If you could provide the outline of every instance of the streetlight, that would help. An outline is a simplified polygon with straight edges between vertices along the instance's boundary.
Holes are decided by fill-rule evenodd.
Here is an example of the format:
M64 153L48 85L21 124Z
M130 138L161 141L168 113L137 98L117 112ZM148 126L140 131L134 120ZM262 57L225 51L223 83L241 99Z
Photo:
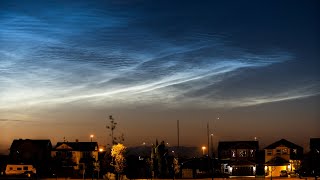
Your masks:
M92 142L94 135L92 134L90 135L91 141Z
M202 146L202 150L203 156L205 155L205 151L206 147L204 146Z

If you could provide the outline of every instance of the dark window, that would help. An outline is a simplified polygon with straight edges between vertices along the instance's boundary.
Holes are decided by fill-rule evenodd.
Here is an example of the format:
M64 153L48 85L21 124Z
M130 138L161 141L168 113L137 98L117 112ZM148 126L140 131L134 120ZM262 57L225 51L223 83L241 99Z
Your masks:
M22 168L20 167L18 167L17 170L22 170Z
M87 158L91 157L91 152L90 151L87 151L83 152L83 157L86 158Z
M72 156L72 152L68 151L66 153L66 157L69 158L73 157Z
M11 167L8 169L13 170L13 168Z
M83 164L79 164L79 170L83 170L84 168Z
M28 170L28 166L23 166L23 170Z
M280 155L281 154L281 150L279 149L277 149L276 152L277 155Z

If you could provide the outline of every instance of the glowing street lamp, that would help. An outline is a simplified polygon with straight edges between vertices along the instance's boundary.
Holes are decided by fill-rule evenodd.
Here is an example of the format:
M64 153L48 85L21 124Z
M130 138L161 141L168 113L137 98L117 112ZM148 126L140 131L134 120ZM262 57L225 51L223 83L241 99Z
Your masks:
M205 155L205 151L206 147L204 146L202 146L202 151L204 156Z
M91 141L92 142L94 135L92 134L90 135Z

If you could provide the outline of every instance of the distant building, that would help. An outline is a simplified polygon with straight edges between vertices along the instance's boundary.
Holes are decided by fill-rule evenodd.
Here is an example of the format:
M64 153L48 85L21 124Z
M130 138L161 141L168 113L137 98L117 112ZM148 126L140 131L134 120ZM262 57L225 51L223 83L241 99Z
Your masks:
M311 138L310 141L310 150L309 154L310 160L309 164L310 170L319 175L320 173L320 138Z
M97 142L81 142L75 141L77 142L58 142L56 146L52 149L51 155L54 160L56 160L56 162L60 163L58 166L63 169L68 169L73 172L68 172L71 173L76 173L81 174L85 172L87 173L88 172L92 171L96 168L98 160L99 151L99 147ZM63 172L61 173L65 173L67 172Z
M233 176L254 176L256 173L256 153L259 149L259 145L258 141L223 141L218 143L218 156L221 163L221 169L223 173L229 174Z
M0 155L0 176L3 175L4 175L4 174L8 160L9 156L7 155Z
M296 170L300 167L302 158L303 158L303 148L291 142L284 139L281 139L264 148L265 152L265 171L267 176L280 176L280 171L282 170L286 170L289 172Z
M52 147L51 141L49 140L43 140L21 139L15 139L12 143L10 149L10 151L8 163L13 164L28 164L33 165L36 169L38 175L45 175L49 170L50 161L51 157L50 154Z

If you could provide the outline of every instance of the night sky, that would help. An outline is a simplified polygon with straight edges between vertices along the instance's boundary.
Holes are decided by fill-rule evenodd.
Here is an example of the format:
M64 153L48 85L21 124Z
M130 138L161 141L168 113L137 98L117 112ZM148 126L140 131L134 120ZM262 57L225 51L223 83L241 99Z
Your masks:
M14 138L50 138L53 144L65 138L69 141L90 141L90 133L95 135L94 140L101 144L106 144L111 142L106 125L111 114L118 123L115 134L124 133L126 146L138 146L145 142L149 144L154 143L155 139L164 140L173 146L177 144L177 120L180 120L180 145L193 146L200 146L207 143L206 134L206 123L210 124L210 133L214 133L214 141L227 140L253 140L256 136L262 146L284 138L307 148L310 137L320 137L320 0L298 1L224 1L151 1L147 0L109 1L34 1L0 0L0 149L7 149Z

